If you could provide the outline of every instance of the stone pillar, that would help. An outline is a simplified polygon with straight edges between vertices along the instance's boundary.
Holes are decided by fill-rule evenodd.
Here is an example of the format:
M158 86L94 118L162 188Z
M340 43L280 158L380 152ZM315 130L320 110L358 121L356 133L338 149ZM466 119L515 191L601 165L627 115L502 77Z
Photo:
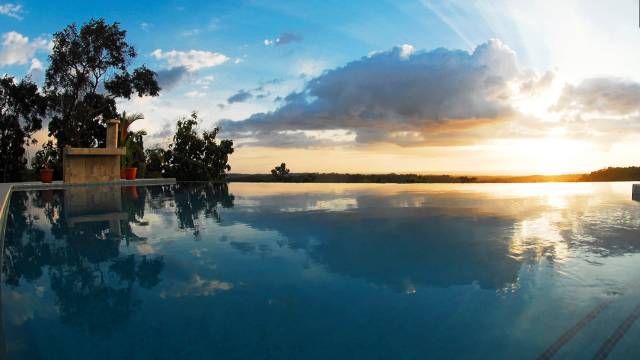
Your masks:
M634 184L632 187L632 199L636 201L640 201L640 184Z
M118 130L120 122L119 120L115 119L107 120L106 146L106 148L117 148L118 146Z

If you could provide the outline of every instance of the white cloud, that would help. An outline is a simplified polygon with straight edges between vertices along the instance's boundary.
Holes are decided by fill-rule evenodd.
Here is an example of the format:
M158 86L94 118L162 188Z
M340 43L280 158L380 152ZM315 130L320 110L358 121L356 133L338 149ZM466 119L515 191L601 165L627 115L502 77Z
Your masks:
M35 58L31 59L31 64L28 71L29 76L31 76L32 80L37 81L43 71L43 66L42 62Z
M412 45L408 44L405 44L400 46L400 58L405 59L409 58L413 53L414 53L415 49Z
M31 41L30 41L28 37L14 31L3 34L2 39L2 46L0 49L0 66L19 64L25 64L31 60L37 52L41 51L46 52L50 51L52 43L43 37L39 37Z
M143 31L147 32L148 31L151 26L152 28L152 24L146 22L142 22L140 23L140 27Z
M230 59L222 53L198 50L180 51L175 50L167 51L163 51L160 49L155 49L151 55L157 59L166 61L170 68L180 67L184 67L191 72L206 68L214 67L223 64Z
M18 20L22 20L23 19L22 12L23 14L23 9L22 5L18 4L7 3L5 4L0 4L0 14L18 19Z
M36 71L40 71L43 69L43 65L42 62L35 58L34 57L31 61L31 66L30 64L29 72Z
M194 90L186 93L185 96L192 98L200 98L205 96L206 95L204 92L196 91L198 90Z

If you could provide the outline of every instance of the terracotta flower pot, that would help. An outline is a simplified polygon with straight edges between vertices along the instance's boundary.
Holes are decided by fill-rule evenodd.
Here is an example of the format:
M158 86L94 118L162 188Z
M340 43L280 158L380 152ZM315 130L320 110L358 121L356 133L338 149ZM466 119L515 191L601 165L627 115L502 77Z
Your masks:
M125 178L128 180L135 180L137 175L137 168L133 167L129 168L126 168L124 169L125 173Z
M122 179L126 179L125 173L125 169L123 168L121 168L120 171L120 178Z
M51 183L53 179L53 175L54 171L53 169L43 168L44 169L40 169L39 171L41 182L46 183Z

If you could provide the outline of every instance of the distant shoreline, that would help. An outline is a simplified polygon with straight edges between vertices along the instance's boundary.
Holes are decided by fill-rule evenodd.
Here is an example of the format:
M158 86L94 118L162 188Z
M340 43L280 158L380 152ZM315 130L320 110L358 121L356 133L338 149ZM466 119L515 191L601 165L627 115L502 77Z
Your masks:
M605 169L583 174L547 175L510 176L494 176L490 175L474 176L433 175L401 174L390 173L386 174L359 174L337 173L291 173L283 179L277 179L270 174L228 174L227 182L266 182L315 183L399 183L403 184L420 183L533 183L556 182L605 182L628 181L640 181L640 167L610 167Z

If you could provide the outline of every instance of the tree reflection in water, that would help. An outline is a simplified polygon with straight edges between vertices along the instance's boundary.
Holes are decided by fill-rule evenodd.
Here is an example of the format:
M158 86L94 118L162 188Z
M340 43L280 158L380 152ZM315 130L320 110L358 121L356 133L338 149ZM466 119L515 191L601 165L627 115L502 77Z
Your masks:
M35 283L41 279L49 279L51 289L55 295L54 303L58 309L62 321L93 333L110 333L122 325L141 304L134 288L152 288L161 282L161 274L165 265L163 257L151 254L138 254L125 247L133 243L144 243L146 239L135 234L132 225L146 226L145 206L156 209L173 205L181 228L197 230L197 218L202 215L221 221L217 206L233 207L233 198L226 187L206 184L149 187L91 187L52 191L18 192L12 194L7 221L4 256L2 267L4 283L13 288L20 286L21 282Z
M173 194L175 201L176 213L179 229L191 229L196 237L199 233L199 227L198 218L203 215L207 218L213 218L216 222L221 223L222 219L218 210L218 206L225 208L233 207L234 196L228 192L228 188L226 184L197 183L186 183L176 185Z

